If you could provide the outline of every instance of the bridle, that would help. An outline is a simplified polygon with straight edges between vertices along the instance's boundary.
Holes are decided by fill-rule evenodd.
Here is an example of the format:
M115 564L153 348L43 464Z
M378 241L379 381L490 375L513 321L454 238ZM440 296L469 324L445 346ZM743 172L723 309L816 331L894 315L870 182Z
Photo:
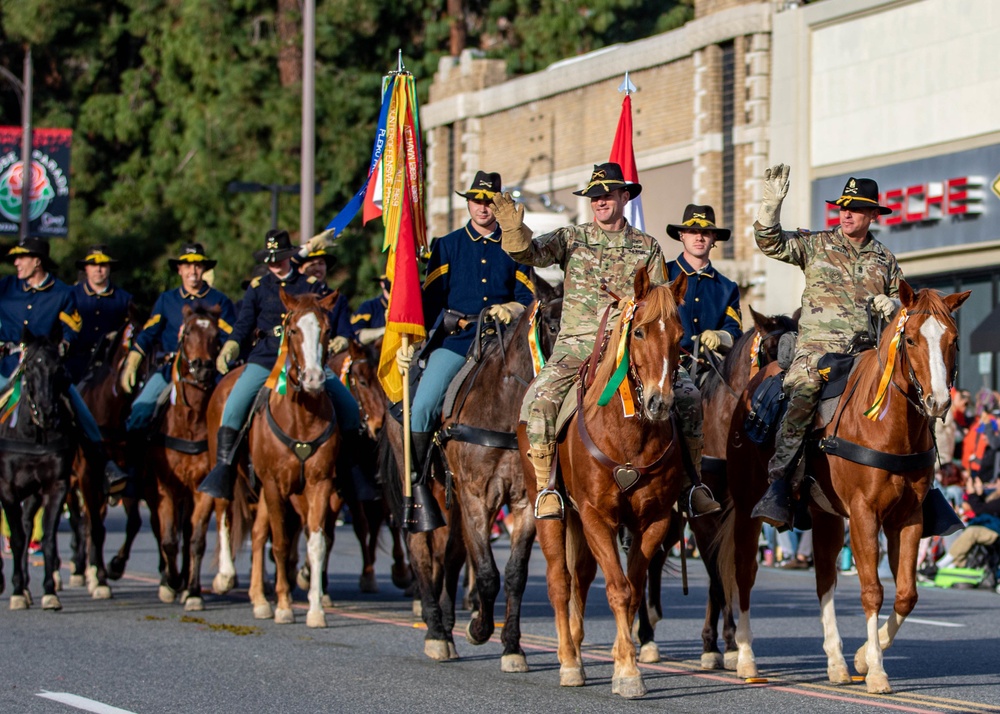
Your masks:
M286 361L288 368L286 372L286 383L292 386L294 391L301 392L303 388L299 376L303 370L300 359L295 350L286 348ZM289 333L288 327L297 322L302 315L313 313L322 319L321 311L307 308L291 311L287 315L282 326L282 332L283 338L287 338ZM326 344L322 330L319 339L321 350L319 365L325 364L326 352Z
M174 382L179 385L188 385L206 393L214 384L217 371L213 360L209 359L208 367L204 368L202 361L190 359L186 350L186 342L190 333L189 326L191 321L195 319L212 319L204 316L196 315L182 325L178 338L178 347L174 362ZM177 389L184 407L190 408L183 389ZM200 373L204 375L200 378L193 376ZM182 372L180 368L181 364L186 369Z
M901 367L905 361L907 372L907 378L916 393L916 401L911 397L908 391L904 391L893 379L891 383L894 389L898 392L926 419L930 420L930 416L927 412L923 400L925 392L924 387L917 378L913 368L913 364L908 354L905 329L905 321L899 332L899 342L898 357ZM936 313L927 310L907 311L907 321L911 316L922 315L937 317ZM950 389L957 375L957 359L951 371L947 385ZM878 362L880 367L883 371L886 366L882 361L882 354L878 352Z

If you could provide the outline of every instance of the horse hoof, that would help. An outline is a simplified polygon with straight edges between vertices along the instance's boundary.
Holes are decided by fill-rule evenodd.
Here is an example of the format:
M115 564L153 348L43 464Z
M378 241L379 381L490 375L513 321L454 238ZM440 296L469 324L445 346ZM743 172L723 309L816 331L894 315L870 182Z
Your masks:
M307 612L306 623L307 627L312 628L327 628L327 623L325 613L320 610L315 611L311 610Z
M438 661L447 661L450 657L448 642L444 640L425 640L424 654L431 659Z
M295 620L294 613L290 608L282 609L284 608L276 608L274 616L274 622L277 624L293 624Z
M68 587L73 588L77 588L85 586L85 579L83 575L79 574L72 574L69 579L68 583Z
M845 661L840 662L828 665L828 678L831 683L836 684L850 684L852 680Z
M236 579L235 575L218 573L213 580L212 587L214 593L219 595L227 593L235 587L236 583Z
M412 613L415 618L422 619L422 601L418 599L414 599L412 606Z
M393 585L399 589L404 590L410 586L412 582L412 577L408 566L401 566L393 565L391 569L391 577Z
M323 594L321 598L321 606L324 608L330 608L334 607L334 603L331 597L327 594Z
M307 593L310 588L310 572L308 566L304 566L296 573L296 586Z
M262 604L253 606L253 618L260 620L271 619L274 617L274 613L270 604L266 602Z
M184 610L187 612L198 612L205 610L203 598L196 596L188 596L184 602Z
M58 592L63 590L63 583L61 574L57 571L58 572L53 573L54 587L54 591Z
M737 669L738 661L738 651L727 651L723 656L723 664L725 670L734 671Z
M641 675L638 676L613 678L612 685L612 693L617 694L624 698L629 699L640 698L646 695L647 691Z
M456 660L460 659L457 649L453 641L448 641L448 660Z
M884 673L878 675L870 672L866 677L866 691L870 694L891 694L893 691L890 685L886 674Z
M126 566L126 561L118 556L114 556L110 562L107 571L107 577L112 580L119 580L124 574Z
M647 642L641 646L638 659L640 663L650 664L660 662L660 654L658 646L655 642Z
M167 604L174 603L176 596L176 592L168 586L164 585L160 585L158 591L158 596L161 602Z
M723 669L724 663L722 654L717 652L706 652L701 654L700 663L701 669L708 670L714 670Z
M365 573L360 576L359 583L360 592L367 594L379 593L379 588L376 577L374 573Z
M13 611L29 609L30 605L27 598L24 596L12 595L10 599L9 609Z
M858 649L855 655L854 664L855 670L861 675L867 675L868 671L868 666L867 659L865 654L866 646L864 645Z
M483 638L484 637L476 637L472 631L473 625L478 616L478 612L473 614L473 619L466 625L466 639L470 644L478 646L490 640L490 634Z
M58 611L62 609L61 603L57 595L53 594L47 594L42 596L42 610L49 610Z
M109 586L103 585L95 588L91 595L92 599L99 600L108 600L112 598L112 592Z
M560 686L565 687L581 687L585 685L586 681L585 673L583 667L560 667Z
M739 662L736 668L737 676L744 679L749 678L755 678L759 676L759 673L755 661L751 660L748 662Z
M185 589L179 595L177 600L179 604L185 604L187 600L190 596L189 590Z
M525 654L504 654L501 659L501 671L504 673L527 673L529 670L526 659Z
M33 606L34 602L33 603L33 598L29 590L26 587L23 592L23 595L29 607Z
M88 566L85 571L85 575L86 585L90 594L92 594L94 590L98 585L97 572L96 566Z

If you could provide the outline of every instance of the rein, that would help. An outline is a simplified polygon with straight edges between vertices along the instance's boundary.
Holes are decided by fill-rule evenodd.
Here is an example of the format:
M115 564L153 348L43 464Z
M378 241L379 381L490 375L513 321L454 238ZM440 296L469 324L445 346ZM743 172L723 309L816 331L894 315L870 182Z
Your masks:
M187 322L181 328L178 338L178 348L172 365L172 380L175 386L180 384L182 388L176 390L184 407L191 408L186 396L183 386L188 385L206 393L212 388L216 372L214 368L210 370L204 381L195 379L190 376L194 373L193 362L186 353L185 346L189 332ZM182 362L186 370L186 374L181 374L180 366Z

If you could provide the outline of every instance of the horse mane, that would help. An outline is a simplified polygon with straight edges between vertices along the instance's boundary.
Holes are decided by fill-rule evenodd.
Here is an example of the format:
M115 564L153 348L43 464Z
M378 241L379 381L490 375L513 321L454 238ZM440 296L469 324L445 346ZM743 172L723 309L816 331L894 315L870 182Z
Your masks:
M631 326L633 330L661 319L665 321L677 319L677 306L670 291L666 286L658 285L651 287L646 294L638 303L643 305L642 315L637 315ZM604 349L595 373L595 382L599 385L604 385L609 381L617 365L613 356L617 354L621 336L621 320L618 319L612 329L608 343ZM601 340L603 336L597 334L597 340Z

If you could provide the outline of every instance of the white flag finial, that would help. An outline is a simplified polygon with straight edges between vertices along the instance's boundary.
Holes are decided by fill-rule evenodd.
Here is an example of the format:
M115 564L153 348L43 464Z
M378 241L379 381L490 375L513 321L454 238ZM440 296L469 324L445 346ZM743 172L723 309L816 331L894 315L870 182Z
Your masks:
M629 73L630 72L626 71L624 80L618 88L618 92L625 92L626 96L630 95L629 94L637 91L637 89L631 81L629 77Z

